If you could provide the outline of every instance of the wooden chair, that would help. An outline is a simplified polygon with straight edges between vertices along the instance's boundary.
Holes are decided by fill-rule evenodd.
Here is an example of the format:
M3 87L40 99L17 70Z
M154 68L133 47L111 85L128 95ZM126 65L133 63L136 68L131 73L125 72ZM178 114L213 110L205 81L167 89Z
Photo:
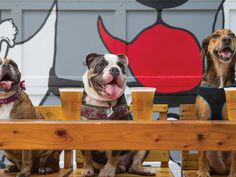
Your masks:
M197 177L198 163L199 155L198 151L182 151L182 161L181 168L182 176L187 177ZM183 120L197 120L197 118L195 110L195 105L193 104L183 104L181 105L180 106L180 119ZM213 176L215 177L219 177L220 175L219 176L215 175ZM221 177L223 177L222 174Z
M146 162L159 162L161 163L160 167L155 168L157 172L157 175L155 176L162 177L172 177L173 175L168 165L169 157L169 151L163 151L151 150L149 154L145 161ZM153 112L158 112L161 120L165 120L167 119L168 105L164 104L154 104L153 107ZM80 175L83 165L83 159L81 154L80 151L77 151L77 169L74 170L70 176L71 177L80 177ZM124 173L122 174L118 174L115 176L120 177L140 177L140 175L136 175L128 173ZM133 106L132 108L132 104L129 108L129 109L132 113Z
M48 175L45 175L31 174L31 177L43 177L41 176L48 177L61 177L68 176L72 171L71 160L72 162L72 151L70 150L65 150L64 153L64 168L61 168L57 173L53 173ZM44 116L45 120L63 120L63 114L61 106L35 106L36 110L37 110ZM4 173L4 177L15 177L16 175L16 173L6 173L8 172ZM1 173L0 175L1 177Z

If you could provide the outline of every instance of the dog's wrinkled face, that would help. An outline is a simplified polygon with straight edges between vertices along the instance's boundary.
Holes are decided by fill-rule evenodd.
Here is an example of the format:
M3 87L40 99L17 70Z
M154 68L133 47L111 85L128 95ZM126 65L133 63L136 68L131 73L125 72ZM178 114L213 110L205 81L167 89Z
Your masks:
M225 63L230 63L234 56L236 52L236 37L235 37L234 33L227 29L220 29L211 34L208 38L203 41L203 48L205 48L207 54L211 55L211 58L217 58L220 62Z
M121 96L124 92L126 85L126 69L128 64L128 60L126 56L124 55L118 55L108 54L102 55L94 53L90 54L86 57L86 64L88 67L88 73L87 77L88 81L88 85L85 84L85 90L87 90L87 94L93 94L92 96L100 99L101 100L115 100Z
M8 92L17 90L18 88L21 76L21 72L20 74L17 64L12 60L10 59L3 59L5 60L0 60L0 92Z

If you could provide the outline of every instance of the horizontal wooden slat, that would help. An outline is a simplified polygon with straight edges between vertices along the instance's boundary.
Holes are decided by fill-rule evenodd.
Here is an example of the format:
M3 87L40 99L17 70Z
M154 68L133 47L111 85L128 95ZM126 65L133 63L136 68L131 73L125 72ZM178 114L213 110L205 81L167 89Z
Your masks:
M45 119L50 120L63 120L64 115L63 117L62 107L60 106L35 106L35 109L39 111L44 117Z
M153 108L152 111L155 112L167 112L168 110L168 105L166 104L153 104ZM129 108L129 109L132 113L133 109L133 105L130 105Z
M67 176L72 172L71 169L60 169L59 172L53 173L46 175L40 175L36 173L33 173L29 176L32 177L65 177ZM16 177L16 174L18 173L11 173L5 172L4 174L0 174L1 177Z
M167 168L155 168L156 172L156 177L172 177L174 176L170 169L166 167ZM116 174L116 177L144 177L143 175L139 175L128 173L122 173L120 174ZM72 172L69 176L70 177L81 177L81 170L83 169L79 168L81 169L77 169ZM98 176L96 175L95 175L96 177Z
M169 152L167 151L163 151L151 150L149 154L145 160L146 161L169 161Z
M185 159L190 160L197 159L199 156L199 152L197 151L191 152L193 151L182 151L182 158Z
M187 154L189 155L185 154L187 155L182 155L182 160L185 161L195 161L199 158L199 154Z
M199 166L198 165L198 160L194 161L182 161L182 166L181 164L182 170L197 170Z
M145 122L123 121L107 121L103 122L99 121L84 122L80 121L69 121L65 122L61 121L45 121L0 121L0 149L72 149L102 149L107 150L111 149L115 150L121 149L125 150L128 149L133 150L131 149L174 150L236 150L236 122L218 121L163 121Z
M180 107L180 116L181 120L197 120L197 118L195 110L195 104L181 104Z
M183 173L183 177L197 177L197 170L184 170ZM211 177L225 177L228 175L211 175Z

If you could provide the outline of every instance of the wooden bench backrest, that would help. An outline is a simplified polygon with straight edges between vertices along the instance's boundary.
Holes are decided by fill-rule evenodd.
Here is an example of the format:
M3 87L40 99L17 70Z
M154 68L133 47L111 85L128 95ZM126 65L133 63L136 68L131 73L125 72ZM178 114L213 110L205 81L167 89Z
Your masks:
M197 170L198 168L198 159L199 155L197 151L182 151L182 162L181 166L182 170ZM193 104L181 104L180 107L180 116L181 120L197 120L197 118L195 110L195 105Z
M62 107L60 106L36 106L35 108L43 115L46 120L63 120L63 114ZM161 162L161 166L168 166L169 156L169 152L167 151L160 151L156 150L158 151L151 151L146 159L146 161L159 161ZM153 108L153 112L158 112L161 120L165 120L167 119L168 105L166 104L154 104ZM80 151L77 151L76 154L77 167L81 167L83 163L83 159L81 154ZM67 168L69 163L71 161L72 155L71 151L65 151L65 164ZM132 113L132 104L129 108ZM80 118L76 118L74 119L78 119Z
M35 106L35 109L41 113L46 120L63 120L63 114L61 106Z
M183 120L197 120L195 109L195 104L181 104L180 107L180 119Z

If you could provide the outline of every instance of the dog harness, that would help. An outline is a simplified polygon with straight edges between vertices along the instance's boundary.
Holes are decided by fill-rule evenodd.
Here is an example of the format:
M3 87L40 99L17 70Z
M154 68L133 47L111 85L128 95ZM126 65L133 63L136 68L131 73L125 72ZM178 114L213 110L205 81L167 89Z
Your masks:
M81 116L84 117L89 120L132 120L132 118L129 114L129 110L125 99L124 95L120 97L117 101L117 105L116 105L112 107L110 102L108 102L108 107L102 107L91 105L86 104L85 100L84 102L86 95L87 97L87 93L84 90L83 97L83 103L81 109Z
M20 89L19 89L12 95L6 98L2 99L0 99L0 105L3 104L8 104L15 101L21 93L22 90L25 90L25 81L23 80L24 81L20 81Z
M125 117L129 117L127 116L129 113L128 106L126 105L120 105L112 107L113 112L112 113L109 117L107 114L107 110L111 108L103 107L101 107L89 105L82 105L81 112L81 116L86 118L90 120L130 120L127 118L123 118Z
M223 120L223 118L222 111L226 101L225 93L224 88L216 88L204 86L199 86L197 90L197 95L203 98L208 104L211 112L210 119L213 120Z

